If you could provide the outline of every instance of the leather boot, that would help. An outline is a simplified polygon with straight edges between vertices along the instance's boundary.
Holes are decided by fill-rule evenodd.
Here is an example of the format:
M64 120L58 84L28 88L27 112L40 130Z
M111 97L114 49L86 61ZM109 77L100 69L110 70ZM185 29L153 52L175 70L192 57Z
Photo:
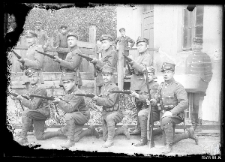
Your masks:
M166 145L163 149L162 154L166 154L171 152L172 151L173 137L173 124L171 123L169 123L165 125L164 128L165 133L166 137Z
M124 134L128 140L129 138L130 140L130 134L128 130L127 126L124 126L117 128L115 132L115 136L122 134Z
M44 141L46 139L47 139L59 136L63 135L61 131L59 129L58 131L52 132L45 132L43 136Z
M163 132L164 131L160 128L156 128L158 129L154 129L153 132L152 132L154 137L158 135L161 135Z
M103 140L106 141L108 137L108 131L107 126L105 122L105 120L102 127L103 133Z
M22 121L23 120L22 130L20 135L21 139L18 140L18 143L22 145L26 145L28 143L27 134L27 133L29 129L32 124L32 120L31 119L27 117L23 117Z
M141 134L141 130L140 123L138 118L138 114L141 109L142 105L138 104L137 103L136 101L137 111L137 116L136 114L137 118L137 124L134 130L129 132L131 136L132 135L140 135Z
M141 131L141 138L140 142L134 145L135 146L137 147L147 145L147 118L144 116L139 116L138 119L140 123Z
M115 135L115 126L108 126L108 137L106 142L104 143L103 148L107 148L113 145L113 139Z
M66 121L66 122L68 126L68 141L64 144L61 145L61 147L65 148L69 148L73 146L75 143L74 139L75 129L75 121L73 119Z
M77 142L85 136L96 136L94 137L99 138L99 134L98 133L95 129L94 126L91 126L87 129L86 130L82 130L82 132L77 136L79 137L75 139L75 142Z
M186 139L190 138L194 140L197 146L198 144L198 139L195 135L194 133L194 129L192 128L187 128L189 129L185 129L188 131L180 135L176 135L174 139L173 144L174 144L184 139Z

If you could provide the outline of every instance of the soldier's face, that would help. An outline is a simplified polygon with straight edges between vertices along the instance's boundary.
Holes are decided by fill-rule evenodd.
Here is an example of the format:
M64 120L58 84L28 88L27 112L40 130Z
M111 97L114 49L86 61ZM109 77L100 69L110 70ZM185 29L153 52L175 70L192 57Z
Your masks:
M125 36L125 31L121 31L120 34L121 32L121 36Z
M103 39L102 44L101 46L103 50L107 50L112 44L112 42L108 40L104 40Z
M153 79L154 78L154 74L152 73L148 73L148 82L151 82ZM145 75L145 79L146 81L146 77Z
M202 49L202 44L197 43L193 42L192 47L193 50L197 51Z
M69 80L67 81L63 81L63 85L66 92L67 92L72 89L75 85L75 81L73 80Z
M137 49L139 53L144 53L147 49L147 44L145 42L141 42L137 44Z
M172 79L174 75L174 71L168 70L164 70L166 71L163 71L164 80L167 81Z
M30 46L34 44L35 42L35 37L31 37L29 38L30 37L26 38L27 45Z
M68 45L69 47L73 47L77 45L77 38L73 36L71 36L67 38Z
M109 83L107 82L111 81L112 77L112 74L106 73L104 73L102 74L104 83Z
M62 28L61 31L62 34L64 34L68 31L64 28Z
M31 85L37 84L39 79L39 76L37 74L35 74L31 76L30 75L29 80Z

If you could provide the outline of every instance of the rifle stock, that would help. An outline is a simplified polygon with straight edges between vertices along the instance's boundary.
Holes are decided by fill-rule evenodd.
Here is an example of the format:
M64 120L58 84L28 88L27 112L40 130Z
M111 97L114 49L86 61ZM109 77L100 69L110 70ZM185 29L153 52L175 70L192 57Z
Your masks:
M24 64L25 64L25 61L23 60L19 62L23 63L22 64L22 66L20 66L21 70L25 70L26 68ZM18 60L22 58L22 57L13 50L12 51L17 58Z
M133 60L124 54L123 53L124 58L128 61L128 63L132 62Z
M17 97L19 94L13 92L9 92L9 94L15 97ZM21 95L22 97L28 100L29 100L29 97L24 95Z

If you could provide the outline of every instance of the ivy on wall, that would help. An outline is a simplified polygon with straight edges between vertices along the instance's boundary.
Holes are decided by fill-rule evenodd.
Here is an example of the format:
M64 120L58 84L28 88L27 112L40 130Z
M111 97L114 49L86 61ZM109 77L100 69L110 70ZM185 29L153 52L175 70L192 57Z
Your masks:
M97 29L96 34L96 41L100 38L102 34L111 34L115 39L116 37L116 6L95 6L97 7L87 8L81 8L75 7L59 9L60 10L55 10L49 9L49 10L37 8L32 9L28 15L26 19L26 21L24 27L25 30L33 30L35 26L34 22L38 20L42 22L42 27L47 33L49 37L54 37L57 31L61 25L66 25L71 29L75 30L79 36L79 40L88 42L89 32L89 27L92 25L96 26Z

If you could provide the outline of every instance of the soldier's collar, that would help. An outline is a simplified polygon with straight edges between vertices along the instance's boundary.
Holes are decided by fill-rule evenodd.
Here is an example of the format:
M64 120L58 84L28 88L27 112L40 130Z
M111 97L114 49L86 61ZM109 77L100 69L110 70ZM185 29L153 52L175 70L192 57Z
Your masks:
M75 84L73 88L72 86L72 90L71 88L67 93L67 94L71 94L78 89Z
M170 79L172 80L166 81L165 82L166 85L170 85L171 83L175 82L174 78Z
M77 49L78 47L76 44L74 47L70 48L70 52L71 52Z
M113 83L111 82L113 81L109 81L109 82L103 84L106 86L107 86Z
M112 49L112 45L107 49L104 51L106 52Z

